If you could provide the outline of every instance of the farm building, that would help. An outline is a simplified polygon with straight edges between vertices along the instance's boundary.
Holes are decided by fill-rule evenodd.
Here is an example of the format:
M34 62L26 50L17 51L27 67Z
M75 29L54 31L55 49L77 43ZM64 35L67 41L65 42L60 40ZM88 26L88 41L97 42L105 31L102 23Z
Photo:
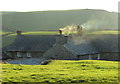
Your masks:
M48 51L43 54L43 58L44 57L48 59L75 59L74 53L73 55L72 52L68 51L64 46L65 43L67 43L68 36L58 35L56 38L56 42L53 46L53 47L48 50Z
M11 58L26 57L38 57L42 56L44 52L45 52L51 47L52 47L53 44L55 44L55 39L56 37L52 35L18 35L13 43L8 46L4 48L3 49L4 53L5 53Z
M95 59L102 60L118 60L118 57L120 53L118 47L118 35L112 34L97 35L93 34L89 35L79 35L79 33L75 35L69 35L67 36L63 35L61 31L60 30L60 35L22 35L19 31L17 37L13 43L3 49L4 53L11 58L28 57L43 57L49 59L69 59L74 60L72 59L79 60L84 60L82 59L88 60L86 59L93 60L97 60Z
M77 60L84 59L90 59L97 60L95 59L101 60L99 59L104 60L118 60L118 56L120 52L118 50L118 36L116 35L95 35L81 36L83 37L79 36L67 36L59 35L58 37L57 35L56 43L46 52L45 52L43 56L47 58L48 59L54 58L55 59L79 59Z

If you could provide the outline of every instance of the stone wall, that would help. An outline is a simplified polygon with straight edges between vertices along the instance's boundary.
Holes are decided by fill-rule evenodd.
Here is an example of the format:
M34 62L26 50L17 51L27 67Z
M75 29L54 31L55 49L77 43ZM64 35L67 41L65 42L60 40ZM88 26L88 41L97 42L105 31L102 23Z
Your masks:
M66 43L67 43L68 37L69 36L58 35L56 38L56 44L58 44L62 45Z
M55 59L77 59L77 56L68 51L64 46L59 44L56 44L46 52L43 54L43 58L44 57L48 59L54 58Z
M115 61L120 59L118 58L120 53L114 53L108 52L110 53L101 53L100 58L102 60L106 60Z
M31 52L31 56L34 57L42 57L44 52Z
M118 61L120 59L118 57L120 53L113 53L109 52L111 53L101 53L97 54L83 55L78 55L78 59L81 60L90 60L90 56L91 56L91 60L103 60L114 61Z
M31 55L31 57L42 57L43 56L43 52L29 52ZM12 58L20 58L18 57L17 56L17 52L15 51L13 52L7 52L7 55ZM23 58L27 58L27 52L20 52L21 57Z
M78 55L78 59L81 60L98 60L98 54L88 54L84 55Z
M54 47L51 47L48 51L43 54L43 58L44 57L48 59L77 59L77 56L73 54L69 51L63 46L66 42L67 44L68 37L67 36L59 35L56 37L56 43L52 46Z

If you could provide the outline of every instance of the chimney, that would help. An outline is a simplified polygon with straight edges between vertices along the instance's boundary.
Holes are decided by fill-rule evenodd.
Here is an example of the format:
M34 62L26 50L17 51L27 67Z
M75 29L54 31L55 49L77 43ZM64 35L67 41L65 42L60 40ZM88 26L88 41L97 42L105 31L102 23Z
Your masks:
M78 36L82 36L82 27L78 25L77 28L77 34Z
M59 29L59 32L61 36L62 34L62 30Z
M17 32L17 36L18 36L22 35L22 31L17 31L16 34Z

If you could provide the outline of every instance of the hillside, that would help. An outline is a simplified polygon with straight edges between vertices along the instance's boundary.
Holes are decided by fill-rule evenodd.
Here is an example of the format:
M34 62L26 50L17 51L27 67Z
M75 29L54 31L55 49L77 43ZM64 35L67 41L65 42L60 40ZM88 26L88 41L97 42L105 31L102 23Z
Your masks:
M9 32L18 30L27 31L31 31L48 30L56 30L62 27L73 24L78 25L83 25L87 28L98 30L117 30L117 21L118 17L117 16L118 14L113 12L109 12L104 10L100 10L86 9L82 9L80 10L61 11L46 11L28 12L7 12L7 11L2 13L2 22L3 32Z
M118 81L118 62L113 61L109 61L89 60L75 60L77 61L69 60L53 60L52 62L47 65L22 65L4 64L0 64L2 67L2 80L0 80L0 81L5 82L25 82L23 83L32 82L40 82L47 83L47 84L51 82L52 83L54 82L56 84L57 81L57 84L58 84L62 82L62 84L67 83L67 84L74 83L81 83L81 82L85 84L104 84L119 84L117 83Z
M2 14L2 33L0 30L0 35L5 34L2 39L3 44L0 47L0 48L8 45L12 43L14 39L15 36L10 36L9 35L10 31L11 32L11 35L15 35L16 34L12 34L13 31L13 33L16 32L17 30L21 30L25 33L22 34L29 34L33 35L42 34L48 34L46 35L53 34L58 34L58 32L56 31L47 31L49 32L39 31L40 30L59 30L57 29L62 28L68 25L74 24L77 25L83 25L84 27L85 28L91 30L101 30L106 32L107 31L113 31L112 33L116 30L118 30L118 24L117 20L118 18L118 14L114 12L110 12L103 10L84 9L83 9L79 10L75 10L57 11L43 11L25 12L21 12L9 11L11 12L6 11L0 12L0 17ZM92 31L88 31L89 34Z

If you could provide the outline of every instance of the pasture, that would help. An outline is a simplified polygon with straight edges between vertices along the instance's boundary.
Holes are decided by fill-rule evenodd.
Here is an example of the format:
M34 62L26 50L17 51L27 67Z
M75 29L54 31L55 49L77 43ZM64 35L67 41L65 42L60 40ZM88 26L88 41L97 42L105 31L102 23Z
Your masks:
M2 77L1 81L4 82L34 82L51 83L62 83L60 82L65 83L89 83L87 84L92 83L99 83L112 84L110 83L118 84L118 70L119 70L118 66L118 62L116 61L111 61L87 60L51 60L53 61L47 64L49 65L23 65L5 64L0 64L1 67L2 65Z
M58 31L32 31L28 32L23 32L22 35L54 35L58 34ZM10 36L16 36L16 32L15 34L10 34Z

